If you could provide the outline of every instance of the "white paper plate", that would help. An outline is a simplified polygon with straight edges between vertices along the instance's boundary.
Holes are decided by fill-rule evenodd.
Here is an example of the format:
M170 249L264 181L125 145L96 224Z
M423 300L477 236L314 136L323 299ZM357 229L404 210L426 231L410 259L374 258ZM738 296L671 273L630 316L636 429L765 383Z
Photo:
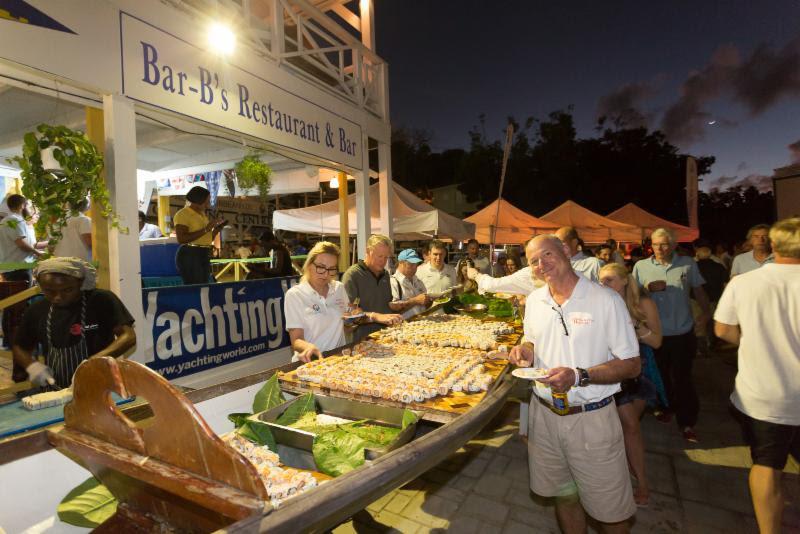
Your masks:
M534 380L545 377L550 372L546 369L540 368L523 367L512 370L512 375L518 378L529 380Z

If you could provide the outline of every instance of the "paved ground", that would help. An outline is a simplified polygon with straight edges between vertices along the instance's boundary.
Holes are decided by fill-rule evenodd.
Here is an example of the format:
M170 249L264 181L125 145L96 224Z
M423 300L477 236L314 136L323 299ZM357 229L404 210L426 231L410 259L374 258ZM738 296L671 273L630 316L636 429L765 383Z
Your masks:
M550 503L532 497L528 488L527 447L518 434L518 405L510 404L484 432L437 467L411 483L379 499L334 530L335 534L385 532L417 533L423 532L486 533L559 532ZM633 531L644 533L757 533L747 485L749 452L742 442L739 429L726 410L735 372L735 354L727 353L697 360L695 371L700 389L702 409L697 431L701 442L693 445L685 443L674 425L664 425L647 415L643 421L651 495L650 506L637 512ZM785 533L800 533L800 478L798 465L790 460L784 479L787 507L784 515Z

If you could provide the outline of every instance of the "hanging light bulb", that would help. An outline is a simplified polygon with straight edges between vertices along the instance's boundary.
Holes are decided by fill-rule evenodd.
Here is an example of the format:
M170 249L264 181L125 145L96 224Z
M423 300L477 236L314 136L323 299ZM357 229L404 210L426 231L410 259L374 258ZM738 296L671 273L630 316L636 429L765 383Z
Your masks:
M330 186L332 189L336 189L339 187L338 176L334 176L330 181Z

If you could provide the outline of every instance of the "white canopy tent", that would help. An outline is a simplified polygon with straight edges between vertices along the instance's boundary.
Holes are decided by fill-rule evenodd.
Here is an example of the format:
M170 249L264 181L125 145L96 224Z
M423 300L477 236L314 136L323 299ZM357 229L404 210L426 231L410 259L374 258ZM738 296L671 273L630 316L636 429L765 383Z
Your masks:
M461 220L431 206L397 183L392 183L392 190L390 194L395 238L406 240L429 239L435 236L460 241L472 238L475 232L475 225ZM281 230L326 235L338 235L340 231L339 212L339 200L305 208L278 210L273 213L273 228ZM375 183L369 187L372 232L379 233L384 231L380 222L379 184ZM356 212L356 195L351 193L347 199L349 234L355 235L357 227Z

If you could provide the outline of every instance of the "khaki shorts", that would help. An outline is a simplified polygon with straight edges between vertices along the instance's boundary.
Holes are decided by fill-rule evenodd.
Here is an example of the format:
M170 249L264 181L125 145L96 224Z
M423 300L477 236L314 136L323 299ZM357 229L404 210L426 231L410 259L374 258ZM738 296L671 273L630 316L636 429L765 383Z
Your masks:
M528 448L531 490L536 494L547 497L565 496L577 494L583 507L588 514L600 522L611 523L623 521L635 514L636 510L626 457L621 425L616 407L613 402L607 406L590 412L563 416L556 415L538 401L534 393L530 403L528 428L529 432Z

